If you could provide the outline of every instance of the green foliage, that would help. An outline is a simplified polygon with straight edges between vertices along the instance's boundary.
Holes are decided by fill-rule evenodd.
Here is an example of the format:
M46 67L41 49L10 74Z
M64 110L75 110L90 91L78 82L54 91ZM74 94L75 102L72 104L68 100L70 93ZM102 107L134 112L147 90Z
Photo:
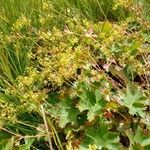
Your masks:
M108 149L112 150L123 149L150 149L150 124L149 87L150 83L149 79L150 55L149 51L150 35L148 18L148 6L149 2L144 0L139 1L129 0L35 0L1 0L0 9L0 110L0 149L7 150L49 149L86 150Z
M136 149L140 147L142 150L142 148L146 149L150 147L150 143L149 134L148 136L146 132L147 132L146 130L144 134L144 132L139 126L136 130L135 134L134 135L132 131L128 131L127 134L129 138L132 143L132 144L131 148L134 149Z
M144 116L144 112L143 112L145 108L146 105L148 105L148 101L140 91L139 89L136 89L136 87L127 87L127 90L125 96L123 98L123 105L127 107L128 107L129 111L130 114L134 115L138 114L139 116L144 117L143 114Z
M92 127L88 127L85 132L86 132L86 137L82 144L81 143L80 149L82 150L85 146L85 149L88 148L88 145L92 145L92 144L96 146L97 149L110 149L114 150L118 148L119 142L119 138L117 134L109 132L107 124L104 123L104 120L100 120L99 125L98 127L94 126Z
M5 150L13 149L12 140L10 139L8 140L4 140L0 141L0 149Z
M32 139L27 139L29 140L25 140L25 144L21 145L18 149L19 150L29 150L30 149L32 144L33 144L34 140Z
M103 111L103 110L106 105L106 102L103 97L100 93L100 90L96 89L88 89L88 85L87 88L85 84L85 88L86 88L79 96L81 100L79 102L78 107L81 113L82 112L86 110L88 111L87 118L90 122L91 121L96 117L94 116L101 115Z
M150 12L150 0L139 0L139 3L142 4L143 8L143 14L146 20L147 18L149 21L150 17L150 14L149 16Z
M61 109L60 115L59 126L62 128L64 128L67 123L71 123L72 125L75 124L75 123L77 119L77 115L79 114L79 110L73 106L73 102L72 99L66 99L65 102L62 102L61 105L62 108Z

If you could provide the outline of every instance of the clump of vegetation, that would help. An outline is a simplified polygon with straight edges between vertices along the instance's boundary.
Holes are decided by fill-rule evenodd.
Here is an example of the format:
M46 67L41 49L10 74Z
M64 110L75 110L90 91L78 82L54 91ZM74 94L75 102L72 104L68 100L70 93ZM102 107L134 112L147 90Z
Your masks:
M67 1L62 0L52 1L45 0L31 1L27 0L21 1L2 0L0 19L0 48L1 46L0 64L0 149L4 150L13 149L19 150L30 149L52 149L83 150L87 149L91 150L104 149L112 150L123 149L144 149L148 150L150 147L150 117L149 95L150 81L150 55L149 51L150 35L150 26L147 13L149 9L143 8L145 2L117 0L89 0Z

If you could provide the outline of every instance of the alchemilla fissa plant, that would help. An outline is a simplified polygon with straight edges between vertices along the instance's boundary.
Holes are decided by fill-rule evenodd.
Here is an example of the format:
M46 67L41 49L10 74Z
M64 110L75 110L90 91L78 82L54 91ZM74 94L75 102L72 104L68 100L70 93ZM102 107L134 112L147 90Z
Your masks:
M0 115L0 149L5 150L11 150L38 149L45 150L49 149L72 150L114 150L126 149L128 150L143 149L150 150L150 145L149 137L150 135L149 99L150 71L150 50L149 46L150 40L150 26L147 13L149 11L148 2L143 1L107 0L74 1L54 0L20 1L2 0L0 7L1 8L0 19L0 106L1 110Z

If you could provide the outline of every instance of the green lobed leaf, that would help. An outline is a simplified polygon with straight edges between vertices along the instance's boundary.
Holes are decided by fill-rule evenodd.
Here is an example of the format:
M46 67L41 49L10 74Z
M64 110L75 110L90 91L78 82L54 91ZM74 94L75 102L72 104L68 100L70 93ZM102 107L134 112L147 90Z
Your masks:
M88 119L89 121L93 120L96 115L101 115L102 111L106 105L107 102L106 102L98 89L94 90L87 90L83 91L83 92L80 96L81 99L80 100L78 107L81 112L85 110L88 110Z
M95 126L87 128L85 132L86 136L85 141L80 145L82 145L81 148L91 144L95 144L96 145L98 149L105 148L113 150L119 149L118 148L119 137L118 134L114 133L111 133L108 128L107 123L106 125L103 121L102 123L101 121L100 126Z
M71 123L73 125L77 120L77 115L79 114L79 110L76 108L75 107L73 104L73 100L69 98L70 99L68 99L63 102L62 103L62 108L60 114L59 126L62 128L64 128L67 123Z
M123 105L125 105L128 109L129 107L129 113L133 115L136 114L138 114L142 117L144 117L144 111L143 113L144 107L142 106L147 106L145 105L149 103L148 102L146 98L144 96L139 89L137 89L134 87L129 87L128 85L126 93L123 98Z

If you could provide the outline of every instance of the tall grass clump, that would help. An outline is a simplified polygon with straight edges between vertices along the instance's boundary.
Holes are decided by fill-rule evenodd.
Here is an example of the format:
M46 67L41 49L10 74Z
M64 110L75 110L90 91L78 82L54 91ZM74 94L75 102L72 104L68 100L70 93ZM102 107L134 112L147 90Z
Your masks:
M76 14L83 18L87 18L92 21L108 20L115 21L119 21L123 20L131 15L131 13L129 10L129 9L131 6L132 2L127 1L113 0L105 0L107 1L99 0L61 0L57 0L59 1L54 0L52 1L51 1L54 5L57 4L56 9L57 11L59 7L62 8L64 8L59 11L60 12L69 14L68 11L72 13L73 15ZM59 5L60 4L62 5Z
M38 25L37 23L39 16L40 13L42 9L42 0L31 0L33 1L27 0L18 0L20 1L14 0L1 0L1 6L0 4L1 9L0 18L1 21L0 25L0 29L4 31L7 31L8 28L10 32L9 26L10 27L20 16L26 16L28 18L32 19L32 23Z

